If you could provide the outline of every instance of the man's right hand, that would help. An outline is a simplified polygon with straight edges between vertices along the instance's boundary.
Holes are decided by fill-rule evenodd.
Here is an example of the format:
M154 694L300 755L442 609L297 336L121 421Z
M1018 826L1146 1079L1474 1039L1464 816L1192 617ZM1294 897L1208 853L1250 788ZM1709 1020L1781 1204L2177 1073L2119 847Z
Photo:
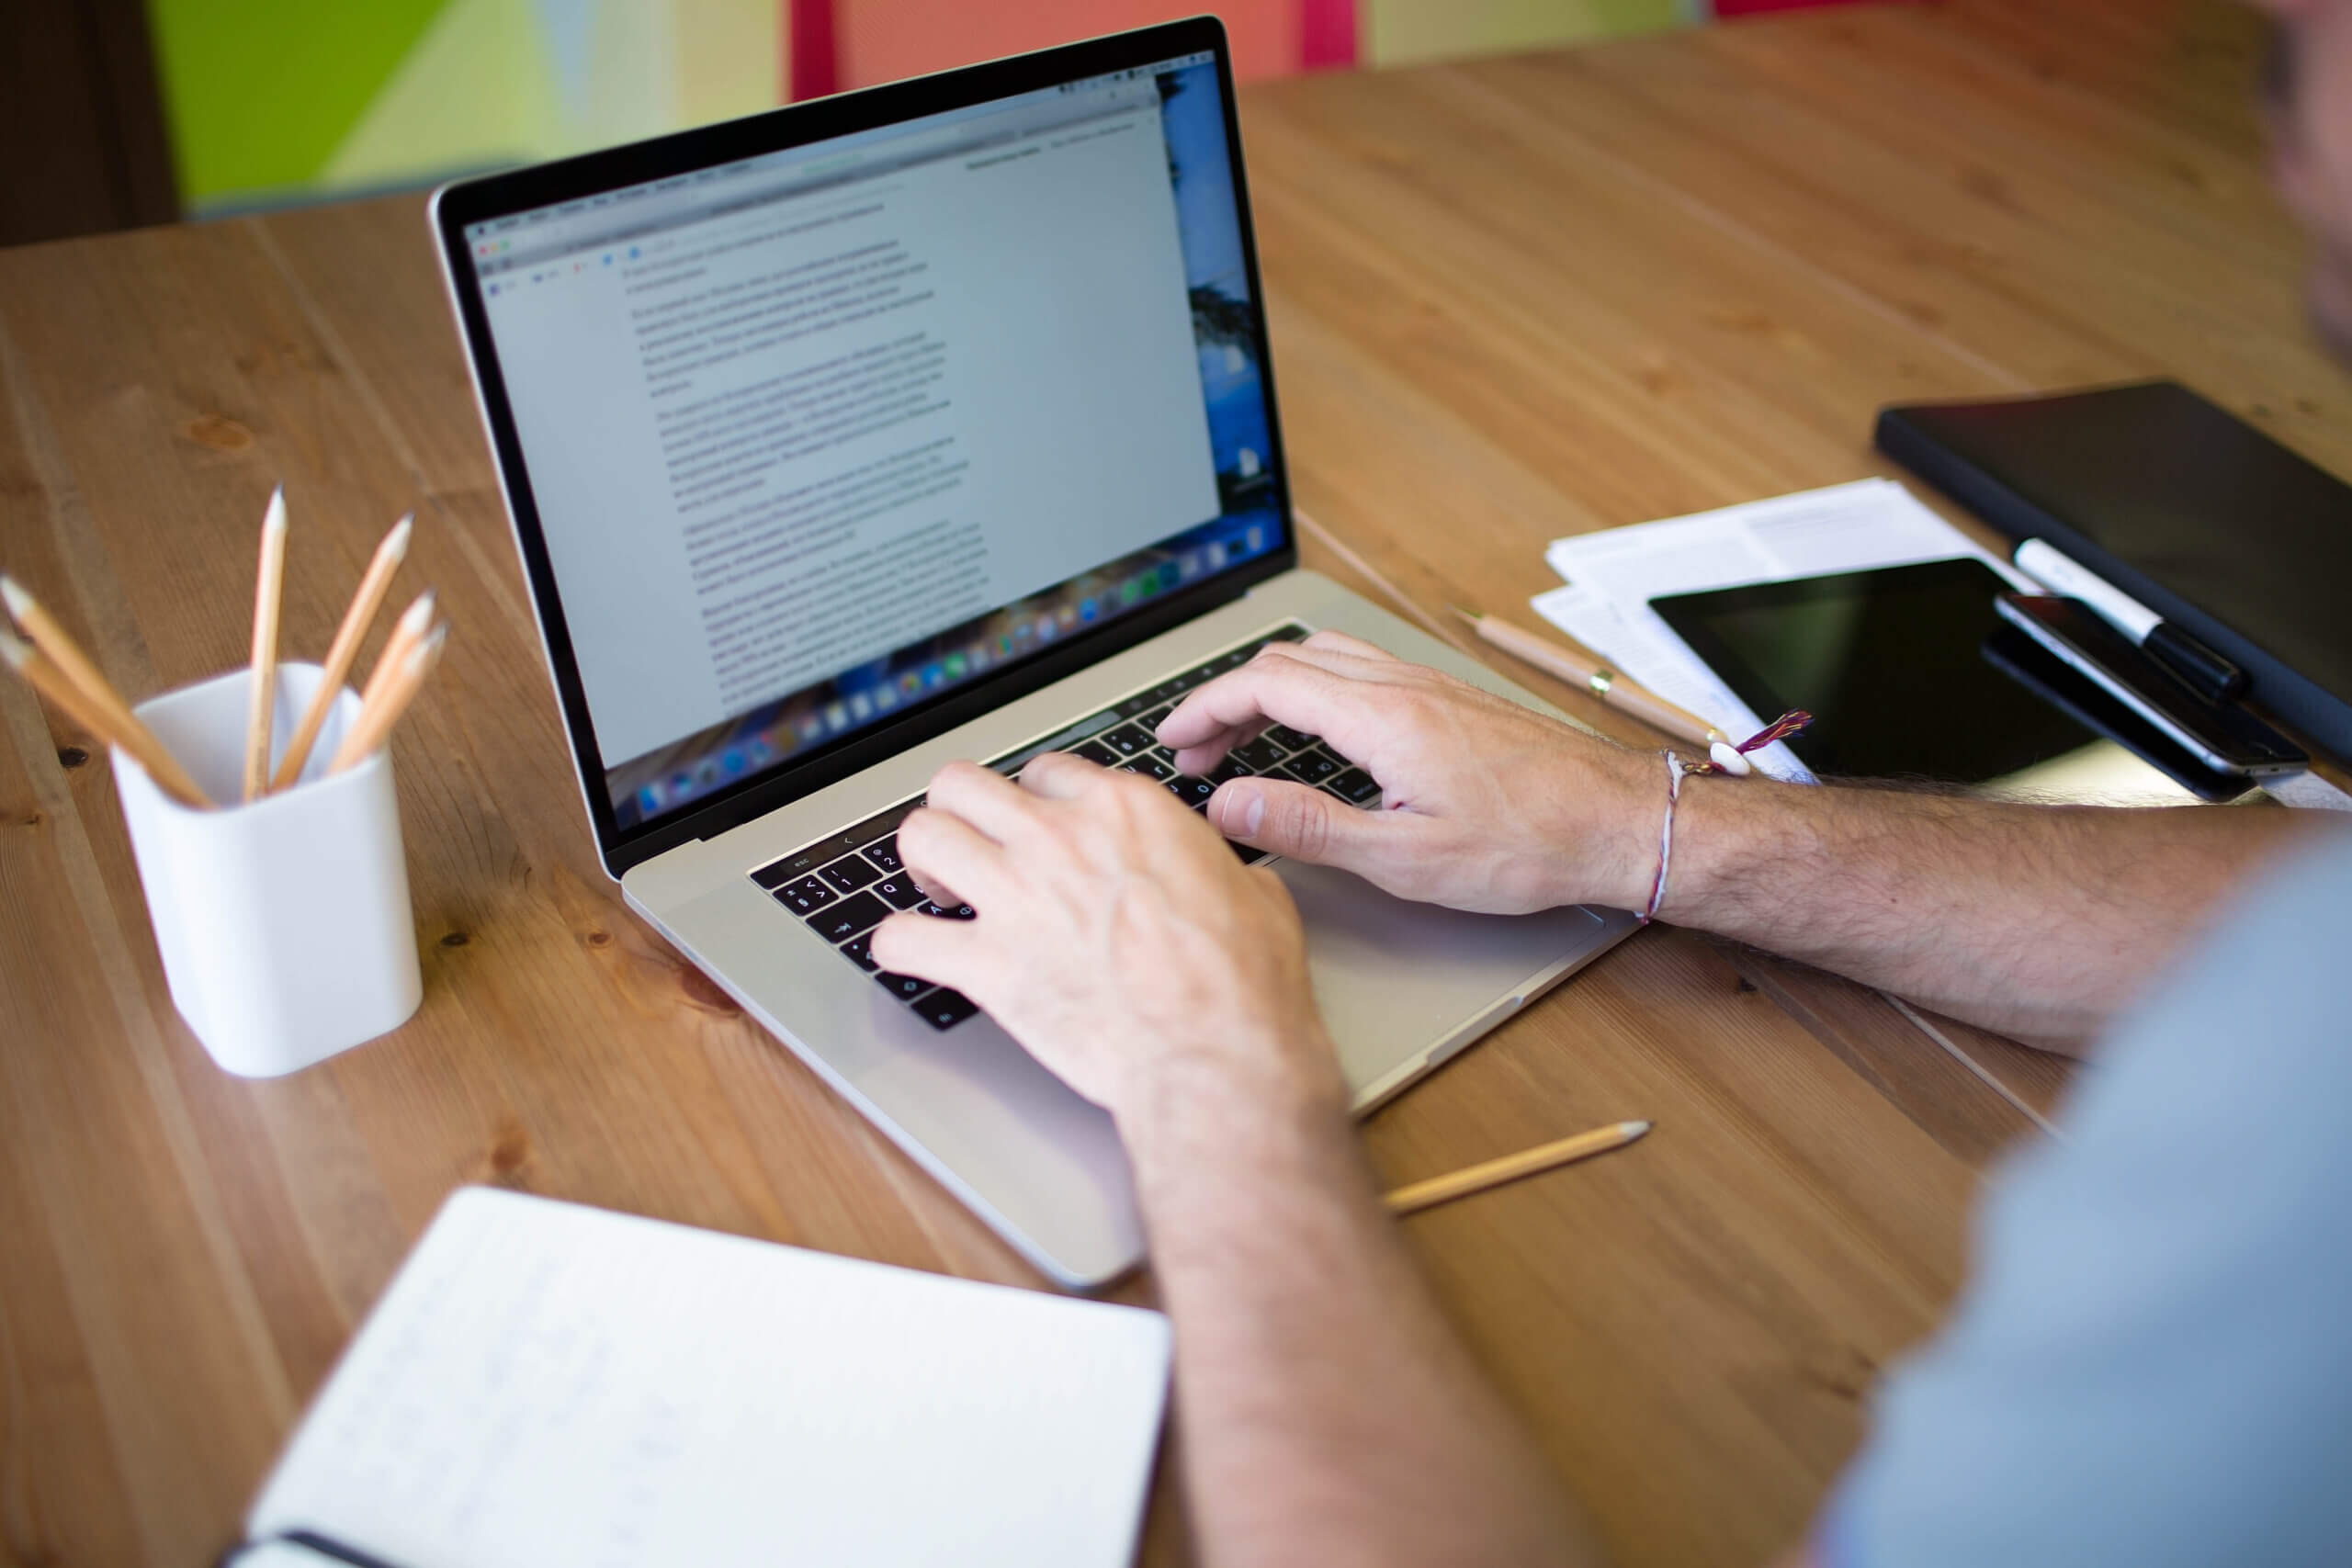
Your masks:
M1365 812L1299 783L1251 776L1226 782L1209 804L1208 817L1228 838L1297 860L1348 869L1396 896L1478 912L1521 913L1581 901L1639 908L1647 901L1665 792L1664 767L1653 754L1635 752L1345 635L1326 630L1300 643L1270 643L1250 663L1195 690L1159 727L1159 735L1186 773L1204 774L1232 748L1275 722L1318 737L1382 785L1385 809Z

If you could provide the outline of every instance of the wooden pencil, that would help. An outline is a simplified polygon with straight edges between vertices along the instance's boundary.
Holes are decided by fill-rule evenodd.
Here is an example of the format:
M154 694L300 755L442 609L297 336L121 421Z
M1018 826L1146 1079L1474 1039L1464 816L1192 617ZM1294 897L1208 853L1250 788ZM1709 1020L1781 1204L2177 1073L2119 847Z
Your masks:
M1737 740L1701 717L1637 685L1597 658L1583 656L1564 645L1492 615L1452 606L1481 639L1514 658L1573 685L1582 686L1605 705L1625 712L1666 734L1703 749L1717 743L1736 744Z
M435 600L434 590L427 589L420 592L395 623L361 692L362 712L374 704L390 682L409 651L422 639L432 625Z
M62 672L62 669L37 647L0 628L0 660L19 671L32 686L76 723L106 744L119 747L137 760L162 790L187 807L209 807L213 804L190 784L184 788L172 775L186 778L144 726L135 724L128 729Z
M32 595L9 577L0 573L0 599L36 649L102 714L109 727L104 736L135 757L163 789L185 804L208 807L213 803L153 733L139 719L115 688L53 617Z
M266 790L274 713L277 645L287 534L286 513L281 487L273 491L261 533L253 624L247 734L242 797L250 803Z
M1623 1146L1645 1135L1653 1123L1629 1120L1398 1189L1385 1195L1387 1208L1398 1214L1409 1213Z
M344 739L330 763L329 774L343 772L382 746L439 659L449 629L445 622L410 649L384 690L374 702L365 705L350 733Z
M356 659L360 644L378 612L406 554L413 526L413 516L404 516L388 532L378 547L331 644L320 684L305 710L268 785L273 791L286 788L298 778Z

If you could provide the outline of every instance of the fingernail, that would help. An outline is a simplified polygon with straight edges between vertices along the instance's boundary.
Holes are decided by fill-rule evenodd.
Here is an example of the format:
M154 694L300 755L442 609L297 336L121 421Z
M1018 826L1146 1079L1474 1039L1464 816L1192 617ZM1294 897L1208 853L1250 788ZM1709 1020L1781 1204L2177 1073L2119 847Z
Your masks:
M1234 802L1227 807L1226 814L1228 824L1238 826L1238 837L1255 839L1263 821L1265 805L1262 791L1245 786L1237 792Z

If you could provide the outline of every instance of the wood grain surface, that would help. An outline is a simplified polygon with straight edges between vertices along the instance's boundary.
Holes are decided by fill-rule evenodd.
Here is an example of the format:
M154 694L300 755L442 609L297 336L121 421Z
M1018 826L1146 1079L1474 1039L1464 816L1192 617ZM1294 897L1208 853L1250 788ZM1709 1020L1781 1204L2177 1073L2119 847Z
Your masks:
M1035 1287L1029 1269L627 912L595 861L416 197L0 252L0 555L137 697L235 667L243 649L252 535L275 482L293 509L284 645L315 658L382 528L412 507L419 521L402 592L436 585L456 635L394 749L426 999L393 1036L282 1081L244 1083L213 1069L166 997L108 773L93 741L13 682L0 693L0 1562L187 1566L221 1548L294 1417L435 1208L457 1183L482 1180L892 1263ZM2222 0L1957 0L1796 17L1557 53L1252 87L1242 110L1287 431L1313 564L1450 636L1448 600L1526 617L1549 537L1888 471L1867 446L1879 404L2163 374L2183 378L2326 466L2352 471L2346 382L2303 333L2295 232L2264 191L2247 96L2260 42L2254 22ZM1364 1134L1383 1179L1402 1183L1627 1116L1658 1122L1638 1146L1403 1222L1458 1322L1627 1563L1751 1562L1798 1536L1860 1433L1870 1381L1931 1325L1962 1277L1966 1207L1987 1163L2052 1112L2066 1079L2055 1060L1780 961L1662 927L1641 935L1373 1119ZM1190 1556L1164 1473L1144 1557ZM1510 670L1606 731L1646 739L1578 694Z

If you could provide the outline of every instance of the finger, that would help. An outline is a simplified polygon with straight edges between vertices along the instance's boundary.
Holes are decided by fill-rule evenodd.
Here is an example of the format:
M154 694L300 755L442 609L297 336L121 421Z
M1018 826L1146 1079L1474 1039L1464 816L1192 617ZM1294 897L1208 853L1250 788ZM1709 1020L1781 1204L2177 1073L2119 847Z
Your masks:
M945 810L927 807L908 816L897 833L899 852L910 875L937 903L966 902L984 910L1012 879L1002 847L962 818Z
M868 950L885 972L910 975L962 989L983 965L980 932L968 922L929 917L910 910L898 912L875 928Z
M1012 781L989 769L969 761L956 761L946 764L932 778L925 800L930 807L952 814L998 843L1011 843L1029 835L1035 802Z
M1326 738L1358 761L1381 728L1377 710L1382 682L1325 666L1322 660L1347 657L1327 653L1311 660L1285 652L1261 658L1195 690L1159 728L1160 743L1181 753L1177 764L1190 772L1202 761L1212 766L1241 730L1271 721Z
M1343 632L1328 629L1317 632L1296 646L1306 649L1326 650L1372 661L1403 662L1394 655L1374 644Z
M1367 874L1387 864L1411 825L1402 814L1363 810L1301 784L1251 777L1228 781L1210 798L1208 819L1230 839L1300 862L1338 866Z
M1110 771L1084 759L1064 752L1046 752L1033 759L1023 767L1019 781L1021 786L1049 800L1073 798L1107 778Z

